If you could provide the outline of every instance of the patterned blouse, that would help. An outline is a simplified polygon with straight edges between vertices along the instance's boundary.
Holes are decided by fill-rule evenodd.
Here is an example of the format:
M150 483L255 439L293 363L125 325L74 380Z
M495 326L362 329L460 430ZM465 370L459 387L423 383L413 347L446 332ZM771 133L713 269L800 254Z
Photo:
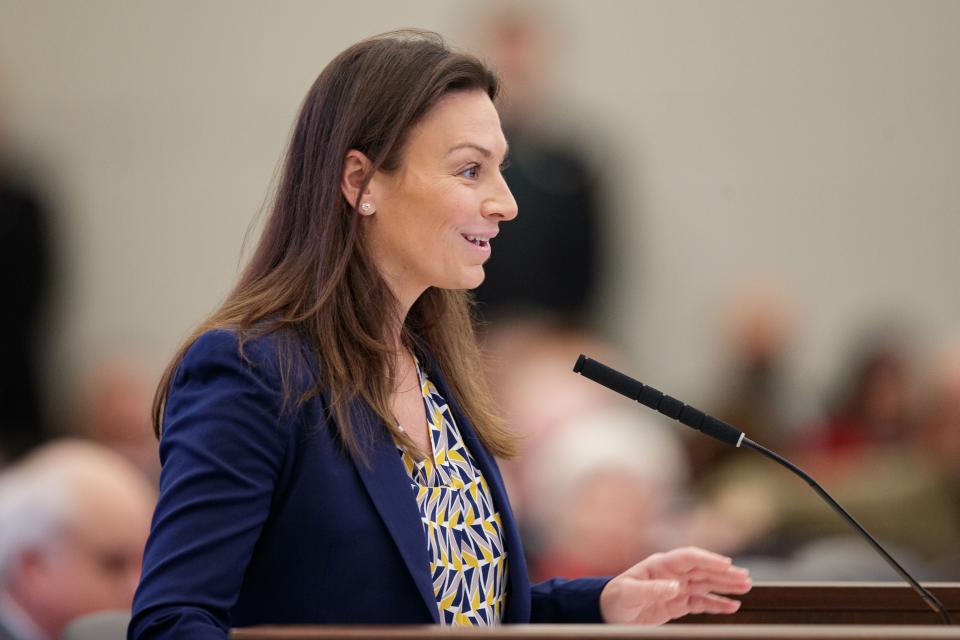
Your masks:
M495 509L487 483L463 440L447 403L419 366L417 367L429 425L432 456L418 462L401 449L402 462L411 480L426 536L433 585L442 624L460 626L486 626L500 623L506 598L507 572L507 555L504 548L501 518Z

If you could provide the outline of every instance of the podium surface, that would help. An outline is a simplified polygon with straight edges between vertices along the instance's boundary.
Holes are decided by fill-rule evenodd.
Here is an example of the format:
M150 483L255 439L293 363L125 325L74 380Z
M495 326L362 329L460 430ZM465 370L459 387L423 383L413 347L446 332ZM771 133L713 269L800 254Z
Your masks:
M730 616L707 615L688 616L671 624L707 623L712 624L785 624L936 625L943 626L939 618L905 582L765 582L756 584L750 592L737 598L742 602L740 610ZM941 602L947 610L955 625L960 625L960 583L930 583L924 584Z
M888 640L960 638L960 627L936 627L925 625L896 626L856 625L745 625L733 624L711 625L669 625L652 627L597 624L599 625L506 625L491 629L457 629L432 626L383 627L367 626L350 626L254 627L234 630L230 637L236 640L407 640L453 639L457 638L495 640L532 640L559 639L612 640L654 639L663 640L753 640L764 638L774 640Z
M738 612L729 616L692 615L662 626L592 625L504 625L499 627L471 629L443 627L434 625L378 626L317 625L313 626L268 626L234 629L230 637L236 640L316 640L338 638L351 640L465 639L506 640L561 639L576 638L606 640L647 639L726 640L767 638L777 640L826 640L871 639L880 640L960 638L960 583L928 583L924 585L942 602L957 626L942 625L936 614L904 583L768 583L756 584L751 592L741 597L742 605Z

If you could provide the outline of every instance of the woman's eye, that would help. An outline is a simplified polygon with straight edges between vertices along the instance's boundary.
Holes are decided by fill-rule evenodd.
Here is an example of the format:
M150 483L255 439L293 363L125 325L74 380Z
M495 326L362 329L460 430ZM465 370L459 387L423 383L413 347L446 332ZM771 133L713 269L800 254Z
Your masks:
M462 170L460 175L473 180L478 179L480 174L480 165L472 165Z

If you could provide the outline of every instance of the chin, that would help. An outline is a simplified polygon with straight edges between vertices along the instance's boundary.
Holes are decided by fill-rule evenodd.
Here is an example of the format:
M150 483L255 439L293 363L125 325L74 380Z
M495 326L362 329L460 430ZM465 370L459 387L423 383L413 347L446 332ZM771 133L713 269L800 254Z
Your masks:
M464 278L468 283L462 288L467 289L474 289L480 286L483 282L485 278L485 273L482 266L477 268L477 273L475 274L471 273Z
M458 277L450 280L439 287L445 289L468 290L474 289L481 285L485 278L485 274L482 267L478 267L475 271L471 269L463 271Z

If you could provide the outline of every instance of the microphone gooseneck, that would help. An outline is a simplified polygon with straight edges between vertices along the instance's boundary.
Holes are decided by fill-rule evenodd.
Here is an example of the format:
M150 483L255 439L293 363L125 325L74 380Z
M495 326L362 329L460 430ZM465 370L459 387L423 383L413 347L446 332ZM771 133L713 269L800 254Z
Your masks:
M943 604L903 568L863 526L858 522L808 474L785 458L747 438L744 433L734 427L599 362L580 354L573 371L604 386L722 442L740 448L744 447L752 449L783 466L801 478L837 513L867 540L874 549L914 590L918 595L940 618L944 624L953 624Z

